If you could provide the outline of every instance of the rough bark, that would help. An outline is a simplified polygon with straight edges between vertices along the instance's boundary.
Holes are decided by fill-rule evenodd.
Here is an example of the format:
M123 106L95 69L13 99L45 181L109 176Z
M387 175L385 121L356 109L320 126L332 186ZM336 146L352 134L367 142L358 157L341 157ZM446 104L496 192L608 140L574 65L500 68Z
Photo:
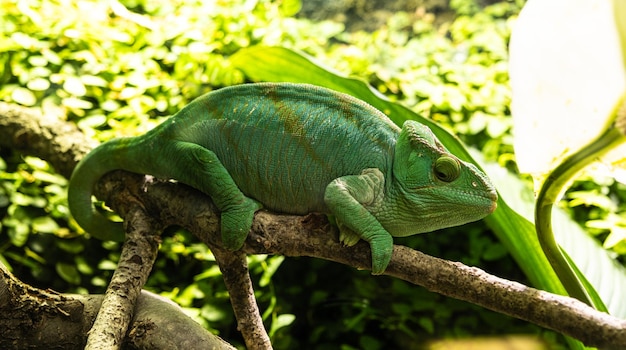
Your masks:
M103 295L63 295L50 291L43 291L26 285L17 279L0 262L0 327L1 331L0 342L0 349L55 349L74 350L83 349L87 341L87 334L93 323L102 303ZM204 329L194 321L183 313L179 306L164 298L152 293L142 291L137 301L136 311L131 323L131 327L124 340L124 349L181 349L189 350L212 349L235 350L232 346Z
M247 349L252 350L256 350L271 349L272 347L269 337L264 327L259 309L255 299L253 286L249 274L246 255L243 251L231 252L219 247L213 246L212 251L220 267L229 295L238 326L238 330L241 332L246 344Z
M123 342L134 312L136 303L143 287L148 278L158 252L158 245L160 241L160 232L151 218L145 214L140 205L135 205L126 217L126 228L127 234L117 267L107 288L104 299L95 321L89 333L85 350L108 350L121 348Z

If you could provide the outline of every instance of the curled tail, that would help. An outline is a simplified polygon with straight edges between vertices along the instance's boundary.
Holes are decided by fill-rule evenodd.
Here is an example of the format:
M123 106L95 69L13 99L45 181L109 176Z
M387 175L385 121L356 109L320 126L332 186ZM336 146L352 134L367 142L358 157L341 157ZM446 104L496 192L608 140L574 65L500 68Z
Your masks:
M83 229L97 238L103 240L124 241L125 233L121 222L112 222L96 210L92 202L92 195L93 189L96 183L102 176L111 171L118 169L126 169L118 160L124 155L119 155L123 145L127 143L127 139L117 139L105 143L96 148L80 161L74 170L70 179L68 194L68 202L70 211L76 221Z

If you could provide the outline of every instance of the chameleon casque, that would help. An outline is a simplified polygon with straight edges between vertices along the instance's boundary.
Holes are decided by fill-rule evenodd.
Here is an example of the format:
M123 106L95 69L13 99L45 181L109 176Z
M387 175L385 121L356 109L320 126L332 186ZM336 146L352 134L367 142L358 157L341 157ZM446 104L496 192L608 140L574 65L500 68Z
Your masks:
M141 136L111 140L94 149L76 167L71 178L68 196L70 210L78 224L95 237L106 240L123 240L124 234L121 224L110 221L94 209L91 198L94 185L105 173L118 169L175 180L193 187L210 196L221 212L221 232L224 245L233 250L241 248L251 227L255 211L263 207L274 212L291 214L326 213L334 216L341 233L340 240L347 245L354 245L360 238L370 243L372 255L372 273L382 274L390 261L393 247L392 236L406 236L463 224L483 218L496 208L497 193L487 177L472 164L460 160L446 150L429 128L415 121L406 121L401 129L377 109L351 96L312 85L284 83L256 83L222 88L199 97L154 129Z

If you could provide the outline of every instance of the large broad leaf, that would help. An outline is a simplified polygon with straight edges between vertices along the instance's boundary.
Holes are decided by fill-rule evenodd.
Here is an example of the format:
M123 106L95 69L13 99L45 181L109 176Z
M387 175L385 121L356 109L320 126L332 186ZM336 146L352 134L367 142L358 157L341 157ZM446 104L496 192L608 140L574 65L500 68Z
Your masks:
M399 104L390 101L362 81L343 77L324 68L306 56L284 48L274 47L254 47L242 50L231 57L231 63L253 81L295 82L315 84L346 93L366 101L386 114L396 123L400 125L407 119L416 120L428 125L449 150L461 158L477 163L460 141L441 127L429 120L422 117ZM532 191L519 179L499 166L490 165L484 168L496 185L500 194L497 210L487 218L486 222L508 249L521 268L536 287L555 293L565 294L565 291L542 252L536 237L534 226L532 222L534 199ZM563 226L568 233L564 246L580 269L596 288L613 315L626 317L626 299L623 291L626 291L626 272L609 258L604 250L594 241L574 222L564 215L555 215L555 226ZM571 342L574 347L585 348L579 343Z

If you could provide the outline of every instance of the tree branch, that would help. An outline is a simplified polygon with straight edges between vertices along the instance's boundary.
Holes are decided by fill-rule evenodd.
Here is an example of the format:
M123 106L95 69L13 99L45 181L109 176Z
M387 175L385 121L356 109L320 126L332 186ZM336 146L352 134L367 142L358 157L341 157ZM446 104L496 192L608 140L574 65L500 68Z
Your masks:
M58 173L69 179L74 167L81 158L97 145L95 141L89 139L73 124L54 117L42 115L38 109L0 102L0 147L6 147L29 155L33 155L46 160L53 165Z
M238 325L238 329L242 334L248 350L258 350L271 349L272 347L269 337L264 327L259 309L255 299L253 286L249 274L246 254L242 251L232 252L216 246L211 246L211 249L218 263L224 279Z
M220 236L220 224L219 213L209 200L209 211L194 212L192 208L206 208L207 198L202 195L191 202L183 196L177 196L168 211L158 203L154 203L146 199L146 192L154 193L156 197L163 199L180 192L174 188L170 188L171 183L157 180L149 177L118 171L109 174L96 186L95 191L96 196L103 199L108 203L113 203L112 208L125 217L132 206L141 206L150 217L157 219L164 226L176 225L181 226L178 219L181 215L185 216L190 215L192 221L202 224L202 228L197 228L190 225L181 225L190 228L197 236L214 238ZM260 312L257 305L251 280L249 274L246 256L243 251L231 252L223 247L220 239L205 239L204 241L211 249L221 270L238 324L238 328L243 335L247 348L254 350L272 349L269 337L264 327ZM183 193L196 191L187 187ZM167 192L159 192L164 188Z
M91 350L102 349L120 349L135 309L135 305L143 287L148 278L158 252L161 231L156 229L156 225L150 217L145 214L140 205L134 205L126 217L126 239L123 245L118 265L107 288L100 310L92 328L89 333L88 339L85 349Z
M400 246L394 246L393 256L386 274L408 281L444 295L463 300L549 328L580 340L589 346L608 348L622 348L626 346L626 321L601 313L574 299L548 293L490 275L479 269L440 259ZM371 265L369 247L364 241L352 247L344 247L338 242L336 229L328 223L325 217L317 215L299 216L279 215L260 210L256 216L252 230L245 244L244 251L250 254L279 254L289 256L309 256L331 260L361 269L369 269ZM211 247L220 247L219 226L219 216L210 200L202 194L182 184L156 181L143 188L129 188L133 196L143 203L149 215L166 225L179 225L187 228ZM107 186L118 187L133 181L134 175L120 172L99 181ZM121 213L128 212L118 193L106 193L100 185L97 191L99 195L108 194L106 200L114 204L114 208ZM72 168L72 164L56 164L51 160L57 169ZM0 143L3 138L0 123ZM0 112L0 121L5 117Z
M575 299L542 291L494 276L474 267L469 267L461 263L439 259L403 246L395 245L391 261L385 274L407 281L443 295L470 302L494 311L525 320L575 338L590 346L606 348L623 348L626 344L626 321L598 311ZM371 263L370 246L362 241L352 247L346 247L339 243L336 228L328 223L324 216L312 214L307 216L280 215L261 210L256 214L254 223L243 250L249 254L274 254L288 256L309 256L333 261L361 269L370 269ZM157 205L165 223L184 226L203 241L212 246L221 245L220 238L216 233L218 229L218 214L210 200L201 193L181 184L165 182L156 184L144 192L143 202Z

